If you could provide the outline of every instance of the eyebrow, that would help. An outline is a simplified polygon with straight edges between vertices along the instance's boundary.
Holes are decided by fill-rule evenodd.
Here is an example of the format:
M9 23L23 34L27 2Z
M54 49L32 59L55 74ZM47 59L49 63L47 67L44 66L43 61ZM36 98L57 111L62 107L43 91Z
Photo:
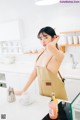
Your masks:
M43 37L47 37L49 35L43 35ZM40 39L42 39L42 37L37 37Z
M44 38L45 37L49 35L45 35L43 33Z
M43 34L42 32L43 36L47 36L49 35L43 32Z
M43 37L47 37L48 35L49 34L42 33ZM43 38L39 36L38 36L39 39Z

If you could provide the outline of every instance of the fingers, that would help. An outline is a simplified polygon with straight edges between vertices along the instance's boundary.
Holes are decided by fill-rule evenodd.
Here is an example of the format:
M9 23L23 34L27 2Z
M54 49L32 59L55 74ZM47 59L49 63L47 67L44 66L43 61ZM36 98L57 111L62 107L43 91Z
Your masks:
M53 41L54 46L56 43L57 43L60 38L59 34L58 36L57 34L54 40Z
M15 95L21 95L23 93L20 91L14 91Z
M56 38L60 38L60 36L58 35L56 35Z

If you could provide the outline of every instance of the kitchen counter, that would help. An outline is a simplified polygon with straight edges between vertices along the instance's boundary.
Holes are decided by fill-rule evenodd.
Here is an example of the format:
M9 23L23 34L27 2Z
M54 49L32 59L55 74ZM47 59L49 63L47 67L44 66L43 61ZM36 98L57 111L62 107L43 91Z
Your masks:
M8 64L0 64L0 71L3 72L11 72L22 73L26 74L24 73L31 73L32 70L34 66L32 63L28 62L24 63L20 63Z
M35 97L35 101L31 104L26 106L23 105L19 102L20 96L16 96L16 101L12 103L7 102L6 89L7 88L3 89L5 88L0 88L1 89L5 90L3 92L4 95L1 95L1 92L0 94L1 98L0 96L0 117L2 113L3 114L6 114L6 120L28 120L26 119L31 120L41 120L49 111L49 107L48 107L50 99L50 97L47 97L38 95Z
M26 74L24 73L31 73L32 70L35 64L36 59L37 55L28 55L20 54L22 55L18 55L14 58L17 59L12 63L11 64L10 58L6 57L6 56L2 58L5 58L0 61L4 60L2 61L4 62L0 62L0 71L3 72L11 72L22 73Z
M33 100L32 104L28 105L25 106L20 103L21 96L16 96L16 101L11 103L10 104L7 100L7 88L4 88L0 87L0 118L2 114L3 116L3 114L6 115L6 120L42 120L49 112L49 103L51 98L49 97L38 95L36 95L38 94L32 95L36 97L32 97L34 98L34 102ZM62 101L60 99L59 98L58 102ZM69 103L69 101L64 101L67 102Z
M66 79L68 78L69 79L75 79L80 80L80 68L72 68L71 64L65 63L67 64L62 65L59 70L62 76Z
M6 115L6 120L42 120L49 112L49 103L51 98L49 97L47 97L39 95L35 95L35 101L31 104L26 106L22 105L19 101L21 96L16 96L16 101L12 103L9 103L7 100L6 88L4 89L5 88L0 88L1 91L0 92L0 116L4 114ZM3 94L1 96L1 93L3 90ZM59 103L61 100L58 100Z
M80 69L63 69L65 70L60 72L62 76L66 79L75 79L80 80Z
M24 74L29 73L30 74L34 67L34 63L30 62L16 62L18 63L10 64L0 64L0 72L5 72L3 73L8 72L19 73L23 73ZM67 69L64 65L64 67L61 67L59 71L60 71L61 75L65 78L79 79L80 79L80 69L75 69L67 67Z
M34 67L37 56L38 55L27 55L21 54L23 55L17 55L16 58L15 62L14 62L11 64L9 64L10 60L9 62L9 58L4 57L4 64L1 64L0 62L0 72L6 73L7 72L12 73L10 72L15 73L30 74ZM71 67L73 66L72 63L65 63L63 62L60 67L60 70L59 70L62 76L66 79L66 78L73 79L78 79L79 81L80 77L80 65L78 64L75 69Z

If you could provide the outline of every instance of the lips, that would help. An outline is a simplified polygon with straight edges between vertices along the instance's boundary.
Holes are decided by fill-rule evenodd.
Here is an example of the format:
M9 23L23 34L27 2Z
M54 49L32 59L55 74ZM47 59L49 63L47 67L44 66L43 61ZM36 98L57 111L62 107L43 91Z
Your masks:
M43 46L46 46L46 44L43 44Z
M43 43L43 46L46 46L46 43Z

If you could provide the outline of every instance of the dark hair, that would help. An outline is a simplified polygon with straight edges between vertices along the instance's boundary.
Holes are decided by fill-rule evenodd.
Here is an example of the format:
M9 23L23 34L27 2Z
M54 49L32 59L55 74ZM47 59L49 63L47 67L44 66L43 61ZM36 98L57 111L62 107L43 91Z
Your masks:
M38 39L41 32L42 34L45 33L51 36L51 37L55 37L53 36L56 35L55 30L51 27L48 26L43 28L38 32L37 38L38 36Z
M46 26L48 27L43 27L38 33L37 37L40 38L39 36L42 32L43 36L45 32L47 34L50 35L53 39L54 35L56 35L55 31L52 27ZM57 42L56 44L56 48L59 49Z

